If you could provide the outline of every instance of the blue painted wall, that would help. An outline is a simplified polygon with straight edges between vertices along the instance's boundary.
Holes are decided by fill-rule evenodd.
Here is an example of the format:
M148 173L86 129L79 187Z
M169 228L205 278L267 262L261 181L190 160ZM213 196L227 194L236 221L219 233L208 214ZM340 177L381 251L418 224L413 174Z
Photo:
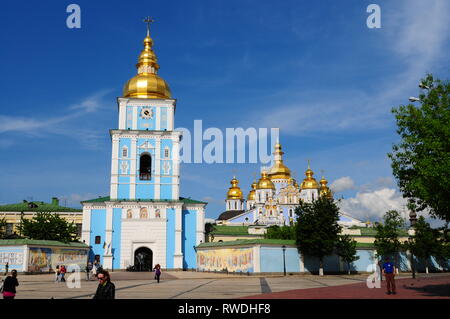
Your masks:
M261 247L260 252L260 266L261 272L284 272L283 251L281 247ZM300 265L297 248L293 247L287 247L285 252L286 272L300 272Z
M5 266L6 262L9 262L9 271L15 269L20 272L24 271L24 267L23 267L25 260L24 250L24 246L2 246L0 249L0 271L2 272L2 276L5 270Z
M174 264L175 242L175 209L171 208L172 209L167 209L166 216L167 214L167 227L166 248L166 262L167 268L174 268Z
M91 212L91 227L90 242L92 247L92 251L93 255L100 255L100 263L103 264L103 252L104 254L103 244L105 241L106 219L106 209L92 209ZM101 236L100 244L95 244L95 236Z
M196 253L194 247L196 244L196 226L197 222L196 221L197 215L195 210L182 210L182 222L183 226L182 239L182 250L184 255L183 268L196 268Z

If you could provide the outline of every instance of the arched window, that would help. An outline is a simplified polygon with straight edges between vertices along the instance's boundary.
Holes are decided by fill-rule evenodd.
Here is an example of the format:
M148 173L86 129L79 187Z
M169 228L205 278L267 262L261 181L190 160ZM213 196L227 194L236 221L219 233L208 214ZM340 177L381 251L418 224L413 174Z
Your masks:
M152 161L151 156L147 153L145 153L140 156L140 160L139 179L142 180L150 180L151 178L151 167Z
M127 211L127 219L131 219L132 217L132 210L131 209Z
M128 147L126 146L125 145L122 149L122 157L128 157Z
M170 151L168 147L167 146L164 150L164 156L165 158L169 158L170 156Z
M235 202L235 204L234 207L235 205L235 210L237 210L237 202Z

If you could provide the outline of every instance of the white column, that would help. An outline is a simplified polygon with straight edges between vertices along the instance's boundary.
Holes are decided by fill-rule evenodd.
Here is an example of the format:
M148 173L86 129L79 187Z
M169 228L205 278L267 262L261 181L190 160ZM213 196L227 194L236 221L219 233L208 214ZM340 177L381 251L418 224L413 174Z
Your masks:
M198 208L196 218L196 245L198 245L201 243L205 242L205 234L204 209L202 208Z
M173 131L174 127L174 105L168 107L167 116L167 130L169 131Z
M105 236L105 240L106 246L104 250L103 261L103 267L106 269L112 269L112 264L113 260L112 255L110 252L112 250L112 246L113 218L113 210L112 206L108 205L106 209L106 223ZM111 246L108 250L108 245L112 245Z
M154 185L154 198L156 199L160 199L161 183L161 142L160 138L157 138L155 142L155 164Z
M261 246L254 246L253 249L253 267L254 273L260 273L261 271L260 251Z
M156 109L155 130L160 130L161 126L161 107L157 106Z
M137 137L132 137L131 141L130 160L131 165L130 166L130 199L135 199L136 195L136 186L137 158Z
M27 272L28 271L29 257L29 247L28 245L24 245L23 248L23 257L24 255L23 262L23 266L22 270L23 272Z
M82 230L82 241L84 241L86 245L90 246L91 222L91 209L89 209L85 207L83 207L83 211Z
M182 242L182 207L181 206L175 208L175 246L174 263L174 267L175 269L179 269L183 268L183 263Z
M126 108L126 101L120 101L119 104L119 129L121 129L125 130L126 128L127 117Z
M118 160L119 150L119 139L117 136L113 136L112 143L112 152L111 173L111 180L110 195L110 199L116 199L118 195L118 171L119 167L118 163L119 159Z
M180 153L179 155L180 149L179 140L178 136L176 136L172 139L173 143L173 146L171 151L172 153L172 175L174 176L172 180L172 199L177 200L179 199L179 187L180 165Z

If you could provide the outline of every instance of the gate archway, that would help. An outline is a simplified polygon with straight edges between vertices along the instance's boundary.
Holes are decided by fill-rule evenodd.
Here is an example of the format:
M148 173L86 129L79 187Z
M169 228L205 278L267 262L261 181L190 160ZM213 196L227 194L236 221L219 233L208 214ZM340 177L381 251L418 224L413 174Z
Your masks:
M146 247L140 247L135 251L134 256L134 267L136 271L151 271L153 267L152 268L153 262L153 254L152 250Z

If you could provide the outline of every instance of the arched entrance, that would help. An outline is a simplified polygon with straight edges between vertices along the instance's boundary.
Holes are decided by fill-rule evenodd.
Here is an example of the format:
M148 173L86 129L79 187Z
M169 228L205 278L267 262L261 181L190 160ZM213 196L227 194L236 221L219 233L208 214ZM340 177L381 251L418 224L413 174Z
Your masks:
M134 254L134 266L136 271L151 271L153 267L153 254L152 250L146 247L141 247L136 250Z

